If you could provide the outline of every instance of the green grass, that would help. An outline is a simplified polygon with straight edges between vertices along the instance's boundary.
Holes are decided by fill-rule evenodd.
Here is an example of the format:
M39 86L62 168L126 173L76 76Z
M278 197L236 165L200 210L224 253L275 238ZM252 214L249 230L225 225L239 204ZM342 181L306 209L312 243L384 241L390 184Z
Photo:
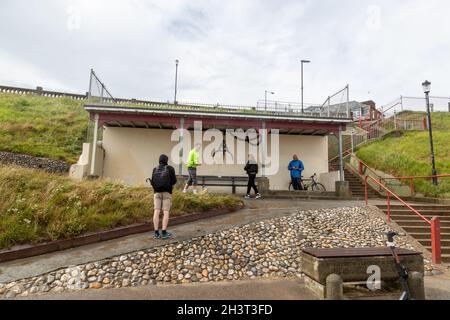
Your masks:
M0 151L6 151L66 161L71 164L77 161L82 150L82 144L86 139L88 123L88 114L82 107L83 102L67 98L51 98L34 95L23 95L0 93Z
M152 221L153 212L153 194L151 188L141 187L131 187L109 180L102 180L78 182L66 177L35 170L8 166L0 166L0 249L20 244L26 244L71 238L86 232L105 230L134 223ZM203 194L196 196L175 191L173 198L173 206L171 216L207 211L211 209L222 208L236 209L243 206L243 201L237 197L226 195Z
M360 148L357 152L357 156L369 165L374 168L397 177L402 176L431 176L431 162L429 138L428 130L424 132L403 132L399 138L391 135L382 140L371 143ZM450 114L446 113L432 113L433 137L436 162L436 167L439 174L450 174ZM414 186L416 191L430 197L437 197L450 198L450 178L441 178L438 187L432 185L430 180L416 180ZM409 113L409 117L417 117L417 113Z

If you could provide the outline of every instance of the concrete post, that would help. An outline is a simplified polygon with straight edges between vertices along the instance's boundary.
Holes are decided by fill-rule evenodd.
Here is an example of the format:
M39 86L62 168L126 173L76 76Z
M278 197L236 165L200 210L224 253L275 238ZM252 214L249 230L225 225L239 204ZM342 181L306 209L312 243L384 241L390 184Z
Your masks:
M424 281L423 274L418 272L413 272L409 275L408 282L411 298L413 300L425 300L425 296Z
M99 118L99 114L95 114L94 127L93 137L92 148L92 156L91 163L90 174L92 177L95 173L96 152L97 147L98 131Z
M341 277L339 275L335 274L330 274L326 279L326 300L343 300L343 281Z
M343 154L343 143L342 130L342 126L339 126L339 151L338 149L339 155L339 160L340 176L340 180L341 182L345 181L344 171Z
M264 120L262 123L262 130L259 132L262 134L261 137L261 146L260 151L261 157L262 177L265 177L265 164L266 160L265 156L266 154L267 134L266 127L266 123Z
M184 146L184 126L185 120L184 118L180 118L180 124L179 131L180 129L179 141L180 145L179 160L179 174L180 176L184 173L182 173L183 169L183 164Z

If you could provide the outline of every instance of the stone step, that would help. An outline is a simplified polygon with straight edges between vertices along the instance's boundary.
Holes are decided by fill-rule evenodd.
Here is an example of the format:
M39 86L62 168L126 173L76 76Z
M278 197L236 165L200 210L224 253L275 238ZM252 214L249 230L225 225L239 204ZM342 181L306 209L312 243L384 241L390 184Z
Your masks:
M443 263L450 263L450 254L442 254L441 257Z

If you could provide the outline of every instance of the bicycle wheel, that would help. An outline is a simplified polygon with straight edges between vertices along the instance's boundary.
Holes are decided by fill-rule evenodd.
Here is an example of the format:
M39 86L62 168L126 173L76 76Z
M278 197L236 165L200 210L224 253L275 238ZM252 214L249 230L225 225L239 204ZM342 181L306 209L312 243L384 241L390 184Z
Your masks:
M319 183L315 183L317 184L312 185L312 190L315 191L322 192L326 192L326 189L323 184Z

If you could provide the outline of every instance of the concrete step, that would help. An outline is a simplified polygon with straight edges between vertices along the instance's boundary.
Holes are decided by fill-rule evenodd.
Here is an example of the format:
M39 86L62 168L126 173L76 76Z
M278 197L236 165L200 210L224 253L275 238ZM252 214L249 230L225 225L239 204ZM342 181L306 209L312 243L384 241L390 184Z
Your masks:
M407 225L400 225L406 232L411 233L419 233L430 232L430 226L428 225L421 226ZM450 227L441 227L441 233L447 234L445 233L450 233Z
M430 236L430 230L426 230L426 231L423 230L419 232L411 232L408 234L416 239L431 239ZM441 241L444 240L450 240L450 233L448 232L441 232Z
M393 219L395 222L401 226L405 225L412 226L428 226L430 225L419 217L418 216L419 220L401 220ZM441 227L450 227L450 221L441 221L440 223Z
M431 247L431 240L430 238L426 239L424 238L422 239L415 239L419 242L424 246L427 247ZM441 246L450 247L450 240L442 240L441 238Z
M391 218L396 221L399 220L407 221L405 220L412 221L423 221L420 217L411 212L409 215L392 215L391 213ZM450 222L450 216L442 216L444 217L440 217L440 219L441 223L446 222ZM424 217L430 220L435 216L433 215L424 215Z
M450 212L430 210L417 210L421 215L433 217L433 216L444 217L450 217ZM392 210L391 208L391 215L397 215L402 216L400 215L406 216L415 215L415 214L412 210L408 209L404 210ZM383 212L388 213L388 209L382 209Z
M441 245L441 255L449 255L450 257L450 247L445 247ZM425 248L430 252L432 251L431 246L426 246Z
M435 210L446 211L450 212L450 207L449 205L445 205L425 204L411 204L408 202L414 209L419 210ZM402 210L408 209L403 205L391 205L391 209ZM387 204L384 204L380 205L376 205L381 209L385 209L387 208Z

